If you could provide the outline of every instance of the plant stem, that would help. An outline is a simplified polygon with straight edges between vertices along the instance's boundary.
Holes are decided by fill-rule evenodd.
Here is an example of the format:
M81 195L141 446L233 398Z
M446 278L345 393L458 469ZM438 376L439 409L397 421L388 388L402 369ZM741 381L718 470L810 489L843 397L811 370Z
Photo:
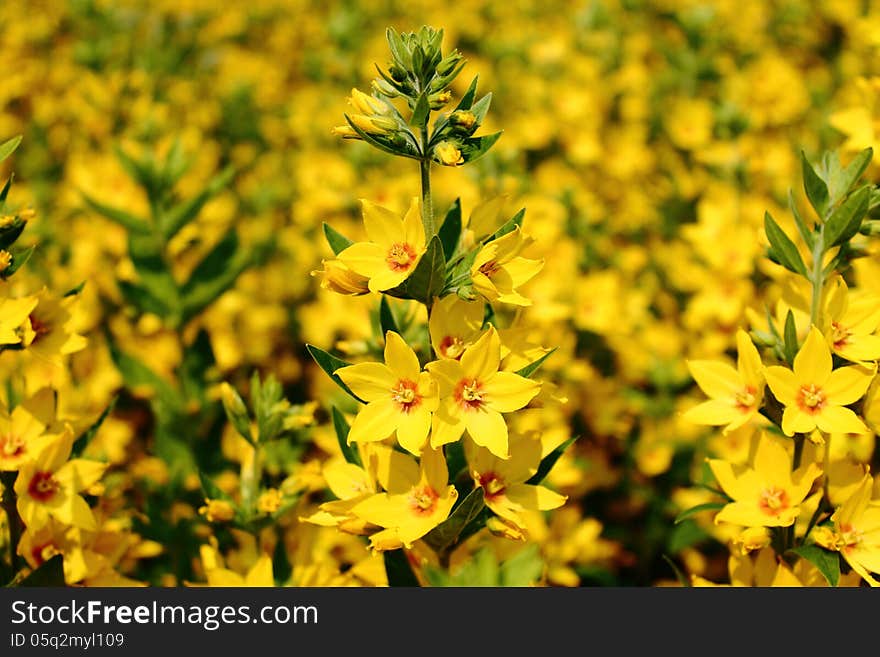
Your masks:
M812 258L812 267L810 279L812 287L811 310L811 325L818 327L820 312L822 288L824 281L824 274L822 261L824 253L824 227L816 237L816 241L813 249Z
M422 158L420 162L421 183L422 217L426 242L430 242L431 238L437 234L437 227L434 219L430 177L430 173L431 161L427 153L428 145L428 133L427 124L421 128L422 152Z
M253 452L251 458L243 464L241 477L242 501L245 508L249 514L255 513L261 475L261 454L260 445L256 444L253 448Z
M21 538L22 530L22 526L17 512L16 497L14 489L15 473L2 473L2 483L4 488L2 499L2 507L5 513L9 530L9 562L14 574L20 567L20 560L17 553L17 548Z

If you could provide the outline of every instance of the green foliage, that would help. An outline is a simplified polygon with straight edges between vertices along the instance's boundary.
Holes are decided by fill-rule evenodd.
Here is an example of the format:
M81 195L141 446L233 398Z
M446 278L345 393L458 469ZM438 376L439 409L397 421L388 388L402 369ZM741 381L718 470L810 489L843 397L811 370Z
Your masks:
M499 564L492 551L486 547L477 551L472 558L454 573L448 573L433 567L426 568L425 573L430 584L435 587L527 587L535 585L542 576L544 565L538 546L533 544L524 548L507 560Z

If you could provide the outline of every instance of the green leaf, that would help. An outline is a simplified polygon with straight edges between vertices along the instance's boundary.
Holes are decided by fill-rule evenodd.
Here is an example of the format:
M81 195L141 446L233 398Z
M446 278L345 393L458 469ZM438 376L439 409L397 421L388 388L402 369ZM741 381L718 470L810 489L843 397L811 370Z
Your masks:
M506 222L494 233L484 240L484 244L498 239L511 232L522 225L525 213L525 208L522 208L510 219Z
M119 397L115 395L92 425L75 439L71 452L73 457L79 456L95 435L106 419L114 409Z
M667 544L667 548L671 554L678 554L683 550L703 542L710 537L706 530L692 520L688 519L683 521L675 526L669 536Z
M533 485L537 485L541 484L557 461L568 448L577 440L579 436L573 436L564 442L541 460L538 470L526 483Z
M674 524L677 524L702 512L709 511L716 511L726 506L727 502L712 502L708 503L700 504L685 510L678 514L674 520Z
M231 227L193 271L188 281L182 286L181 291L183 307L182 320L184 324L197 315L234 285L240 274L253 264L249 253L239 248L238 237L235 229Z
M351 364L334 356L323 350L313 345L307 344L306 347L311 356L318 365L333 381L353 398L362 403L366 403L353 393L350 389L335 372L337 369L351 365Z
M681 586L687 588L692 586L690 580L668 555L662 554L662 559L669 565L676 577L676 578Z
M63 555L57 554L46 561L19 582L18 586L23 587L62 587L66 586L63 568Z
M231 497L221 489L219 487L214 481L203 472L199 471L198 473L203 495L207 499L225 500L231 503L233 501Z
M85 203L90 209L108 219L134 233L148 234L150 231L150 226L148 222L141 218L125 211L102 203L82 192L80 193Z
M136 284L123 280L119 280L117 284L122 295L126 302L137 309L141 314L152 313L160 317L166 317L170 311L163 299L154 295L147 289Z
M394 295L414 299L427 304L442 292L445 282L446 273L445 260L442 244L438 235L434 235L416 267L406 280L399 286L387 292Z
M395 318L386 296L382 295L380 302L379 316L381 332L383 336L389 331L399 334L401 333L399 329Z
M778 225L768 212L765 211L764 224L766 234L771 246L771 255L783 266L788 269L805 277L809 275L799 252L796 246L786 234Z
M458 246L462 231L462 220L460 198L456 198L446 214L443 222L438 232L445 256L447 261L452 258Z
M470 111L475 115L477 125L481 124L484 120L492 101L492 93L490 92L484 96L472 106Z
M177 392L171 385L142 362L136 358L119 350L113 340L108 340L111 358L122 376L128 388L147 388L153 393L158 401L169 409L177 409L180 404L179 396Z
M789 189L788 197L790 210L794 218L799 233L811 251L813 249L815 242L815 235L811 227L804 220L798 209L791 189Z
M10 156L18 147L22 140L22 136L20 135L7 140L0 145L0 162L2 162Z
M796 325L793 313L790 308L787 313L784 328L784 353L786 361L790 366L793 365L794 360L799 348Z
M430 111L429 101L427 92L423 91L418 97L414 106L412 115L409 122L413 126L420 127L425 125Z
M13 252L12 263L0 275L3 278L7 278L11 276L15 273L30 260L35 250L35 245L19 251Z
M20 237L26 226L26 222L17 217L13 221L0 229L0 249L8 250L11 245Z
M870 164L873 154L873 149L869 146L854 157L840 175L839 187L840 191L838 197L845 195L855 184Z
M207 202L228 186L236 172L234 167L228 166L216 176L210 180L204 188L194 197L177 205L162 216L160 222L160 227L166 240L169 240L198 215Z
M354 243L354 242L337 231L325 221L322 225L325 238L328 244L335 255L337 255Z
M484 492L482 487L477 487L459 503L446 520L426 534L424 538L425 542L437 552L444 552L458 543L465 528L480 515L484 508Z
M538 359L527 365L515 372L517 375L528 378L538 370L541 366L558 348L553 348Z
M828 582L830 586L837 588L840 576L840 568L839 553L826 550L815 545L804 545L790 550L790 551L812 563L822 574Z
M475 76L457 106L455 111L460 110L468 110L472 107L475 97L478 80L478 76Z
M334 429L337 437L338 443L344 458L347 462L361 467L362 465L357 451L348 441L348 437L350 428L343 414L335 406L331 406L331 413Z
M392 27L386 28L386 38L394 60L402 68L407 69L412 66L412 61L409 52L399 34Z
M151 198L158 192L155 168L154 168L151 156L142 161L137 160L126 152L120 145L114 146L114 152L120 164L129 176L139 183L147 192Z
M5 203L7 197L14 177L14 175L11 175L4 185L0 193L0 210L3 210Z
M825 244L827 248L833 247L847 241L857 234L861 226L862 221L867 213L871 192L871 186L864 186L847 197L845 201L831 213L824 227Z
M829 192L826 184L817 173L807 158L803 150L801 153L804 189L809 200L812 206L821 220L824 220L825 214L828 208L829 200Z
M407 556L403 549L383 551L383 556L389 587L420 587L421 585L418 580L413 571Z
M544 568L544 563L541 557L539 545L531 544L518 552L512 557L502 563L500 569L500 586L505 587L526 587L534 585L542 576Z
M390 154L406 157L413 159L420 160L421 156L417 153L399 149L378 139L362 130L362 129L352 122L349 116L345 114L346 121L358 135L363 140L373 146L381 150Z
M467 163L475 161L487 153L502 135L503 131L484 136L478 137L471 137L464 140L461 146L460 150L465 163Z

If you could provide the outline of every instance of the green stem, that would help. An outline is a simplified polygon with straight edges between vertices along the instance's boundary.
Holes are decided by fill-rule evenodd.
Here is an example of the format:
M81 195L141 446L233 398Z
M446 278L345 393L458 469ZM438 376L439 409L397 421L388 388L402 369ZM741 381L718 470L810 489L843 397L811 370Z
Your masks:
M818 327L820 315L822 290L824 282L823 260L824 250L824 228L816 237L816 241L813 249L812 258L812 267L810 279L812 287L811 310L811 325Z
M241 480L242 494L242 500L244 507L250 515L255 515L260 481L262 472L261 453L260 444L255 444L253 455L249 463L246 463L242 470Z
M431 161L427 153L428 145L428 132L427 125L422 127L421 133L423 158L420 161L421 185L422 211L422 217L426 242L430 242L433 236L437 234L437 227L434 219L430 177L430 173Z
M17 553L17 548L21 538L22 532L22 525L17 512L16 497L14 489L15 473L2 473L2 483L4 488L2 500L2 507L5 513L9 530L9 562L14 574L21 568L20 559Z

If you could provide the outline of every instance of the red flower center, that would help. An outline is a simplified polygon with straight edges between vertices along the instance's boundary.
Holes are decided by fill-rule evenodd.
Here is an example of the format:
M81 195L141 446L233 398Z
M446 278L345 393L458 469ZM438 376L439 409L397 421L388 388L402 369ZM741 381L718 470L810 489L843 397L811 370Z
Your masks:
M422 398L418 393L417 384L410 380L404 379L398 381L396 386L392 391L392 400L397 403L400 411L404 413L408 413L420 405Z
M394 243L387 252L386 257L386 262L392 271L399 272L408 270L416 257L416 253L412 246L407 243Z
M484 489L484 495L485 499L490 500L503 496L505 489L505 482L498 474L491 472L481 473L477 474L477 479L478 485Z
M11 434L0 435L0 456L5 457L12 458L20 456L25 452L25 442L21 437Z
M410 492L409 499L409 505L412 512L418 516L429 516L435 509L439 496L432 487L426 485L414 489Z
M61 487L51 472L37 472L32 477L28 487L28 492L31 497L41 502L48 502Z
M785 490L775 487L763 488L760 494L759 505L760 509L766 514L772 516L777 516L782 512L790 507L788 496Z
M460 381L455 388L454 395L455 400L466 410L479 410L485 403L482 383L478 380L465 378Z
M817 414L826 404L826 400L824 392L819 387L814 384L801 387L797 394L796 400L799 407L802 411L811 414Z
M444 357L458 360L464 352L464 342L460 337L448 335L441 340L439 347L440 354Z

